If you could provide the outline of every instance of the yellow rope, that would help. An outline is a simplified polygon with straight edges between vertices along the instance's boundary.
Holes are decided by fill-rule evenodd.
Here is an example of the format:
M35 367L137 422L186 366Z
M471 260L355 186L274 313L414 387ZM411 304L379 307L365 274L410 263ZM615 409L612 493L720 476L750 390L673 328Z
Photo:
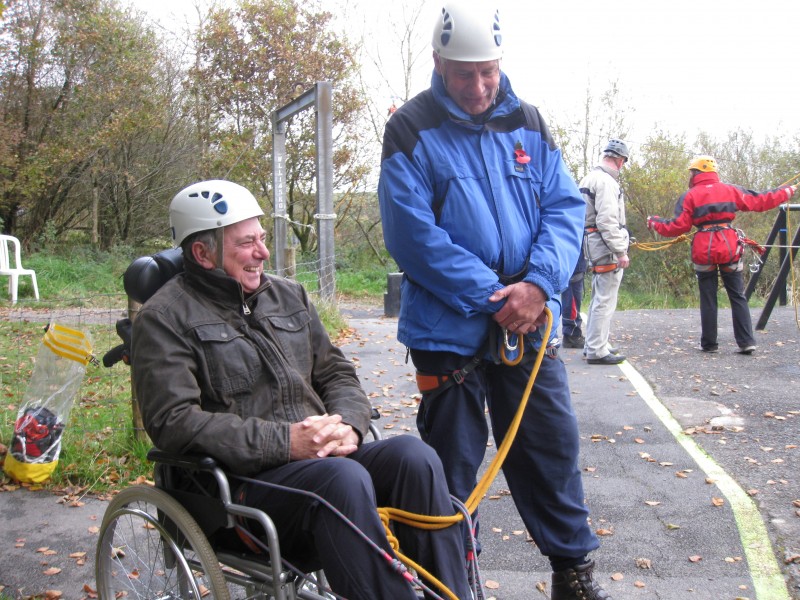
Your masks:
M636 248L645 251L659 251L667 248L679 243L691 241L691 237L685 234L683 234L677 237L668 240L664 240L649 242L635 242L630 244L630 248Z
M779 185L778 187L782 187L790 184L794 181L800 179L800 173L797 173L797 174L793 176L789 179Z
M790 247L788 248L789 268L789 273L791 277L792 303L795 313L796 328L800 329L800 315L798 311L798 306L796 282L793 255L794 248ZM789 203L787 198L786 215L786 222L787 240L791 245L792 241L788 239L788 235L792 232L790 221L791 210L789 208ZM800 177L798 173L793 179Z
M553 325L553 315L546 306L544 310L547 318L543 341L539 350L519 406L504 438L488 468L465 503L468 513L474 513L500 469L516 436L537 375L546 352L547 345ZM397 550L397 542L389 527L389 522L393 521L422 529L432 530L446 528L462 521L464 517L459 513L449 516L434 516L417 514L390 507L379 507L377 510L386 530L388 539L403 564L411 566L422 576L444 592L450 598L458 600L446 586L407 557L402 556Z

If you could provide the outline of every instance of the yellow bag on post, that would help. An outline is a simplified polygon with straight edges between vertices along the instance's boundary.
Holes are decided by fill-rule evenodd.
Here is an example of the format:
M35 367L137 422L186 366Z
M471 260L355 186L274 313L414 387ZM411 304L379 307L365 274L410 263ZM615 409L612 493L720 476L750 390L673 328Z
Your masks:
M60 453L62 436L75 395L80 387L88 363L93 359L91 342L87 333L50 322L42 341L24 400L18 413L11 445L4 463L4 470L11 478L24 483L41 483L49 478L57 466Z

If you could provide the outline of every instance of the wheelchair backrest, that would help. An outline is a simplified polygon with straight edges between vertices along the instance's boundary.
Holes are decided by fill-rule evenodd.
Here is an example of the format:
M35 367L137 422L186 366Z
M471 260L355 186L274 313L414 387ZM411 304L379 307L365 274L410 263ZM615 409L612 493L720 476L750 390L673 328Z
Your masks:
M173 248L148 256L143 256L134 260L126 270L123 276L124 289L128 297L139 303L143 304L165 283L175 275L183 271L183 260L181 248Z

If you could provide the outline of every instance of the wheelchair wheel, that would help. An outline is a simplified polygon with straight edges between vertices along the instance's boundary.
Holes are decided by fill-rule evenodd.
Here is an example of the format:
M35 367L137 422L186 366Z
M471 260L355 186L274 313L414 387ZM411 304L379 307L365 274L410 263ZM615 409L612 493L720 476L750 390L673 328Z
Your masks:
M203 532L192 517L177 501L162 490L146 486L133 486L122 491L111 501L105 513L100 531L95 564L98 596L105 599L120 598L159 600L198 600L202 599L231 600L223 573L216 556Z

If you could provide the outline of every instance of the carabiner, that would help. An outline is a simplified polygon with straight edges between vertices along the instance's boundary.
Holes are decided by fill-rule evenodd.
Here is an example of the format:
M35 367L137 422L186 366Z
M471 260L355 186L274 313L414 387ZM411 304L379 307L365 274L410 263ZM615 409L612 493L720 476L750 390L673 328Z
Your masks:
M500 350L501 361L508 366L515 366L521 362L524 354L524 335L511 333L505 328L503 328L503 344Z

